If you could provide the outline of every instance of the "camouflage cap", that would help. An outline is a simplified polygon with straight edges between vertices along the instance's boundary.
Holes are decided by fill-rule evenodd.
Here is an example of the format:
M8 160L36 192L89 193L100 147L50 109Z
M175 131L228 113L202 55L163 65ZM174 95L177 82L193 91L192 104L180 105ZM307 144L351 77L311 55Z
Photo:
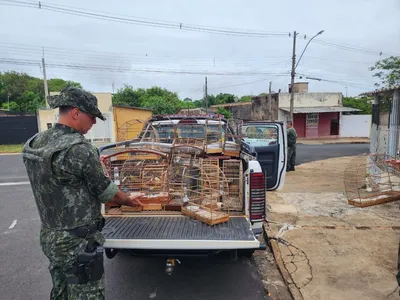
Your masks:
M79 88L70 86L62 90L60 94L55 96L49 96L48 102L51 108L55 108L63 106L75 107L78 108L84 112L96 117L104 121L106 118L102 114L98 108L97 99L94 95Z

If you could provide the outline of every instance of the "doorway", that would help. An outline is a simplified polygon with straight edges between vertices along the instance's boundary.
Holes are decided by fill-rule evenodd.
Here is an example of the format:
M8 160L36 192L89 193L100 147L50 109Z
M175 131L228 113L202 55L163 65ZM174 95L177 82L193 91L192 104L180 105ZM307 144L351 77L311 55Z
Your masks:
M337 119L332 119L331 122L330 131L330 135L339 135L339 120Z

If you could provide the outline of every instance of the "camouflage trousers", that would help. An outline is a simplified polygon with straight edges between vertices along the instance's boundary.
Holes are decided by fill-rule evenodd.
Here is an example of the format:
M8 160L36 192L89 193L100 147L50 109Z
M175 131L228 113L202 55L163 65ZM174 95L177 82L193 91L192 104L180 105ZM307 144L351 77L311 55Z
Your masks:
M52 279L53 286L50 297L51 300L101 300L105 299L104 277L98 281L89 282L86 284L68 284L67 279L70 275L65 274L73 266L77 258L77 254L85 249L87 242L85 239L79 238L66 231L55 231L42 227L40 234L40 243L44 253L50 261L49 269Z
M295 165L296 153L296 144L295 146L287 147L288 152L287 159L287 170L294 170Z

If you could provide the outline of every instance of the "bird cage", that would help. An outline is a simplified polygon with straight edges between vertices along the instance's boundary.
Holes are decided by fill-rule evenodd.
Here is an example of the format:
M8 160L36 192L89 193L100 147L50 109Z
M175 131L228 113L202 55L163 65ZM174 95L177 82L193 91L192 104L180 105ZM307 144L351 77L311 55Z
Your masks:
M200 176L193 176L190 171L182 176L187 177L183 181L189 184L183 187L183 198L185 202L188 202L188 205L182 207L181 211L183 214L196 219L209 225L213 225L229 221L229 214L230 210L229 206L220 201L223 191L220 187L227 183L225 177L217 164L218 160L213 160L201 159L199 166Z
M385 154L373 154L369 155L360 155L353 158L346 167L344 173L344 182L348 203L357 207L367 207L385 203L395 201L400 199L400 162Z
M141 132L142 132L145 121L138 119L133 119L128 121L127 121L117 128L117 132L116 141L119 142L138 139Z
M196 155L197 153L195 148L194 152L193 150L187 147L173 147L171 151L171 156L169 169L170 177L170 194L172 202L176 203L183 204L182 197L183 199L183 188L186 187L194 186L197 184L193 182L197 179L200 173L199 168L199 160Z
M231 210L242 211L243 209L243 168L241 160L232 159L230 160L223 160L222 163L223 165L222 170L224 175L226 179L226 182L224 186L224 192L222 196L222 202L229 206Z
M140 200L144 205L143 209L162 209L162 204L169 203L169 159L168 154L148 149L127 149L129 150L120 151L101 158L105 174L118 185L121 190L127 193L131 193L140 192L146 195ZM123 207L120 209L132 209L127 207ZM122 155L125 159L121 159Z

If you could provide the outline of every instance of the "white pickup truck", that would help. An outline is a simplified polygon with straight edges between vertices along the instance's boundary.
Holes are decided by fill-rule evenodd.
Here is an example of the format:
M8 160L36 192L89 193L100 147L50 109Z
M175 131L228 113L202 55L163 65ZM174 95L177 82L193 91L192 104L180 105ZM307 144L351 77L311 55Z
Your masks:
M229 212L229 221L214 225L209 225L184 215L178 210L139 211L125 212L116 207L111 210L105 205L101 208L106 221L103 231L106 241L104 246L107 258L113 258L119 250L128 249L135 255L152 256L164 256L167 260L167 272L170 273L175 259L190 256L206 256L225 251L231 252L235 258L239 255L251 255L256 250L266 250L266 245L263 238L263 224L266 218L267 205L266 200L266 191L278 189L283 186L286 170L286 127L281 122L245 122L239 129L240 136L236 135L225 118L210 116L157 116L149 119L136 139L99 147L101 158L112 156L116 162L117 157L129 153L129 149L140 149L161 155L171 156L177 140L189 142L186 146L181 144L180 150L192 147L198 149L197 156L218 159L219 164L231 159L241 162L242 174L237 174L240 179L241 193L241 207L233 212ZM204 141L199 147L189 140ZM217 134L217 138L209 138L210 134ZM115 180L114 176L111 170L108 174ZM112 171L114 166L110 164Z

